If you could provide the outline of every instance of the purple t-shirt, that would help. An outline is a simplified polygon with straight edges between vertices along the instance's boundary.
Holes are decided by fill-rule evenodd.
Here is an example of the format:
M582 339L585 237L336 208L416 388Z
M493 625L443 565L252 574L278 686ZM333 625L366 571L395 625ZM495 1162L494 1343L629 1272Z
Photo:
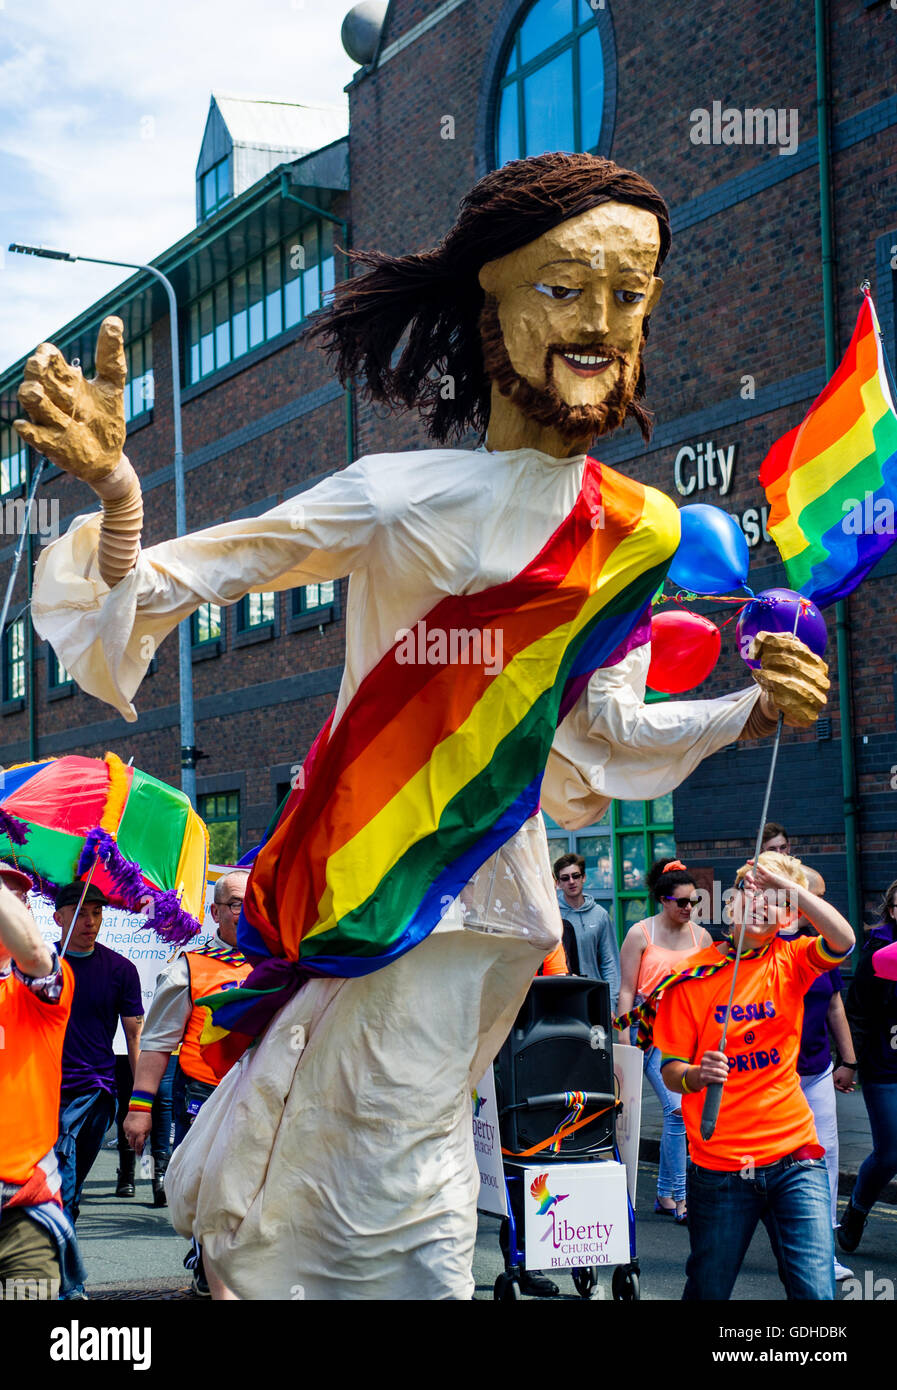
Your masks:
M97 943L90 955L80 957L68 953L65 958L73 971L75 985L71 1013L65 1034L62 1059L62 1089L81 1092L101 1089L115 1095L115 1058L112 1045L119 1018L144 1015L139 973L133 963L115 951Z
M818 976L807 991L804 1000L804 1020L797 1066L798 1076L818 1075L825 1072L831 1064L831 1052L826 1022L826 1018L832 997L843 989L843 981L838 967Z

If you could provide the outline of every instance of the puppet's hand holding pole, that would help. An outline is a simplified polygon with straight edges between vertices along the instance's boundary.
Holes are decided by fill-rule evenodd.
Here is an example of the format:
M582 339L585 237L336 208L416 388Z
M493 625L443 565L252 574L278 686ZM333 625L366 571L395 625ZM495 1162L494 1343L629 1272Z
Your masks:
M121 320L112 316L101 323L97 341L95 378L86 381L78 367L70 366L53 344L42 344L28 360L18 400L30 418L15 420L15 426L22 439L60 468L87 483L102 500L104 511L98 554L100 573L110 588L130 571L137 557L143 513L141 492L135 471L122 453L126 435L123 394L127 373Z
M814 722L825 706L830 685L827 664L796 637L786 633L759 632L753 640L748 654L753 659L759 659L762 667L754 673L754 678L764 691L766 712L782 712L786 726L806 728Z

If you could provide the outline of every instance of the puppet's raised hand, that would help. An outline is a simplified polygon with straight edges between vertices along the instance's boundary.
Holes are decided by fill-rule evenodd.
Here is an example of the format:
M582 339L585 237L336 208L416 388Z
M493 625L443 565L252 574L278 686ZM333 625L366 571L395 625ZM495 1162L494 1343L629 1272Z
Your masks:
M109 316L100 325L96 351L96 377L86 381L79 368L69 365L55 345L43 343L28 360L17 398L30 419L17 419L14 424L22 439L60 468L92 486L108 478L120 462L126 435L123 400L123 390L127 374L121 319Z
M792 727L808 727L814 722L826 704L829 685L827 664L796 637L790 634L758 632L753 640L748 655L760 660L761 668L753 673L776 710L783 712L785 724Z

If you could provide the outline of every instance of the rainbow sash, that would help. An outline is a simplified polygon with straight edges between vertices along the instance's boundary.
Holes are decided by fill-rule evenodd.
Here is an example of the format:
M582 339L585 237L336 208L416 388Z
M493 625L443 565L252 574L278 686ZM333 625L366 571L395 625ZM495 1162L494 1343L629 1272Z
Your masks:
M311 748L300 781L257 855L249 881L237 938L244 953L261 961L239 991L211 997L216 1035L228 1027L253 1036L303 980L313 975L359 976L386 966L426 937L473 874L538 809L541 782L556 728L596 668L619 661L628 649L650 638L650 602L680 541L678 511L668 498L587 458L577 503L539 553L514 579L481 592L442 599L413 630L405 630L361 683L336 729L329 720Z

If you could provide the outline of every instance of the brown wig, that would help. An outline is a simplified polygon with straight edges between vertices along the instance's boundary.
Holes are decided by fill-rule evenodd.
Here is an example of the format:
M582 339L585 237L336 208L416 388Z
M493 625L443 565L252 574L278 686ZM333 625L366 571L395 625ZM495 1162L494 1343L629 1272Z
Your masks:
M655 271L664 263L672 238L666 202L648 181L606 159L588 154L549 153L511 162L481 179L462 201L457 222L434 250L397 257L379 252L350 252L351 260L368 271L337 286L332 304L316 315L306 334L326 350L342 383L356 376L370 399L394 408L419 409L432 438L440 442L461 438L468 430L486 434L492 386L484 365L480 334L480 318L485 298L477 277L482 266L534 241L548 231L602 203L617 202L644 208L658 219L661 244ZM650 415L635 402L645 395L645 370L641 364L631 411L647 440L650 436ZM408 337L394 366L393 357L405 333ZM443 389L445 377L451 377L451 389Z

